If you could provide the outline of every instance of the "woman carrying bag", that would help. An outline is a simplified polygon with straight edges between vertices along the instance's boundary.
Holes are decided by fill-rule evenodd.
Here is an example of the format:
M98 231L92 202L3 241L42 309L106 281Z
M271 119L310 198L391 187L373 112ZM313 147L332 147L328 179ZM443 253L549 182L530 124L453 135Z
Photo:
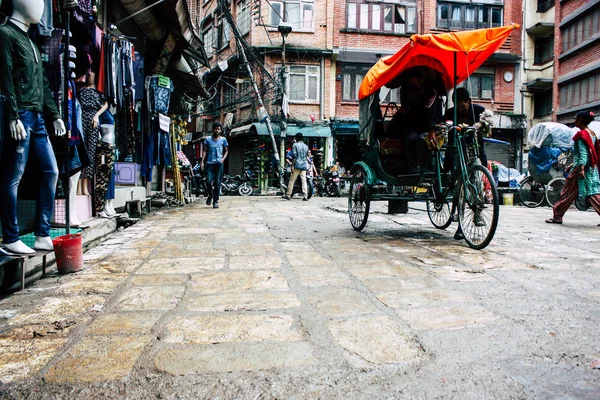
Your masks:
M581 111L576 114L575 119L575 126L581 130L573 137L574 141L574 160L559 199L553 208L553 217L544 221L548 223L562 224L562 220L563 216L574 201L579 197L585 197L596 212L600 215L600 179L598 170L600 151L600 143L596 134L588 126L594 119L594 114L589 111Z

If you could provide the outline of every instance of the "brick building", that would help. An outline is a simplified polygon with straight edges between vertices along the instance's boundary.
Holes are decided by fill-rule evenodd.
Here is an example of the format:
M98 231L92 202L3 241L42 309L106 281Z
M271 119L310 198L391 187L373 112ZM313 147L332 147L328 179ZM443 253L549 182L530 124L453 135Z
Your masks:
M333 58L336 70L335 110L332 125L336 146L340 151L335 156L347 164L358 156L350 151L357 145L351 133L358 133L358 104L357 91L363 76L380 57L393 54L409 41L410 35L495 27L521 22L521 1L482 0L476 1L399 0L395 1L345 0L336 3L335 9ZM494 137L509 142L511 146L497 145L488 145L489 159L499 161L512 167L519 165L523 134L522 117L514 115L522 113L519 89L520 75L518 66L521 59L521 33L516 29L502 48L471 76L470 81L460 85L468 87L474 102L494 111L497 122ZM394 90L387 95L387 102L399 102L398 93Z
M521 22L521 1L485 0L471 1L397 0L230 0L228 7L245 41L252 50L251 64L279 140L282 101L285 96L289 101L288 135L300 131L310 138L309 145L318 154L320 167L328 166L336 159L349 166L359 159L357 138L358 130L358 87L365 73L380 57L393 54L407 42L412 34L433 33L498 26ZM238 173L247 166L245 160L261 158L250 154L250 146L270 148L265 125L260 123L259 109L232 32L217 0L199 0L190 9L196 13L197 29L201 33L212 68L205 75L206 84L214 95L203 107L204 131L209 131L214 118L230 123L231 142L239 141L238 149L231 145L232 156L229 165L230 172ZM494 159L513 166L517 163L523 131L521 120L513 114L521 114L520 79L521 31L515 31L499 52L491 57L480 69L474 72L468 84L474 101L494 111L498 121L495 137L509 141L511 146L489 147ZM292 31L285 39L285 69L287 77L285 87L281 84L283 38L277 27L283 24L292 26ZM388 102L399 102L396 90L388 94ZM266 162L262 152L261 171Z
M532 0L524 2L524 27L526 33L523 38L523 61L522 65L523 75L523 112L527 117L527 128L542 122L551 121L553 116L553 83L554 79L555 13L554 0Z
M590 109L600 115L600 0L564 0L556 3L554 35L556 39L554 43L554 64L555 62L553 85L553 120L564 123L571 123L576 112L586 109Z

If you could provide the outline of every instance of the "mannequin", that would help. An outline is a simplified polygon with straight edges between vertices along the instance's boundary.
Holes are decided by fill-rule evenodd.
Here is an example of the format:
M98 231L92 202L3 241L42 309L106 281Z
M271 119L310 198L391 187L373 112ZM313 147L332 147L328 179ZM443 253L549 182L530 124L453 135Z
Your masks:
M82 120L84 131L85 142L91 163L84 171L81 187L83 195L89 195L90 182L94 179L96 164L96 151L100 134L100 126L99 117L104 111L108 109L108 104L105 97L95 89L96 82L94 73L90 73L87 78L85 87L78 92L78 98L82 107Z
M27 35L30 25L39 23L44 9L44 0L13 0L13 11L7 23L0 28L0 90L7 98L5 109L10 135L5 142L5 149L0 166L0 214L2 222L3 240L3 247L12 253L29 254L36 252L20 241L16 209L18 187L30 154L36 158L41 169L39 176L41 177L36 209L36 221L34 250L53 250L52 242L49 236L51 219L58 176L58 166L44 124L43 114L46 118L51 118L55 135L61 136L65 134L66 130L50 91L43 67L40 52ZM19 80L12 79L21 76Z
M95 192L95 203L96 211L100 217L105 218L113 217L113 213L106 209L106 195L114 164L115 126L106 124L101 126L102 135L97 148L96 161L97 170Z

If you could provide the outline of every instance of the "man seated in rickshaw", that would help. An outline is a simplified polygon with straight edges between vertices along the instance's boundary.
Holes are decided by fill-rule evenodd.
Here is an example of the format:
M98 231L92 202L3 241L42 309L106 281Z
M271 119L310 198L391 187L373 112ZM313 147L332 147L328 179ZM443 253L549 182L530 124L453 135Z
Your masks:
M386 136L405 138L405 148L404 155L410 167L410 173L417 173L431 168L431 152L424 137L434 129L436 125L443 121L443 109L442 94L439 90L438 79L436 73L427 73L428 67L414 67L405 71L400 77L403 82L400 92L401 105L392 119L386 132Z

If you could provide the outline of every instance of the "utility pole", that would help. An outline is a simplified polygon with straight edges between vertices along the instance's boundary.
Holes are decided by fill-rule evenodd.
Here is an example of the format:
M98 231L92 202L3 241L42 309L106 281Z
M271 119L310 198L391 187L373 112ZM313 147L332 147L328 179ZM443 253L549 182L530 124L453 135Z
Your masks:
M282 111L281 130L280 149L280 153L282 156L280 160L280 168L282 171L285 166L285 158L287 130L287 112L289 108L287 96L287 81L286 58L285 41L288 34L292 32L292 26L283 24L279 24L278 29L282 36L282 75L281 75L283 95L282 96Z
M236 24L229 10L229 6L226 0L220 0L219 3L230 26L233 31L236 38L237 49L242 57L242 60L246 68L258 101L260 106L259 111L259 118L261 121L266 123L270 138L271 138L273 153L277 162L280 166L279 170L280 182L280 186L283 191L283 169L281 166L280 157L273 131L270 117L264 106L264 104L245 52L244 45L242 42L242 37Z

